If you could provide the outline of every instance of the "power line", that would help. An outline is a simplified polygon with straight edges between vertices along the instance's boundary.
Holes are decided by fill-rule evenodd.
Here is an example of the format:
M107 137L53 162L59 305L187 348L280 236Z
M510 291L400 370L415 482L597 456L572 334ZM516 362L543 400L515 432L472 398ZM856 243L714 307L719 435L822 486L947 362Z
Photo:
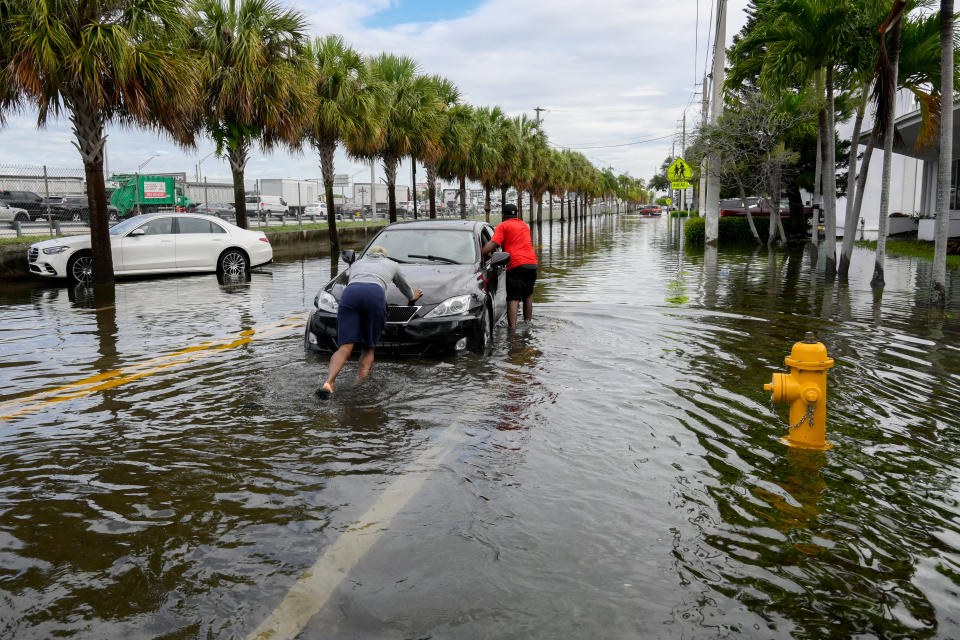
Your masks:
M675 136L675 132L670 134L662 136L623 143L606 145L584 146L576 146L578 147L559 145L551 145L556 148L561 149L578 150L595 149L631 146L673 137Z

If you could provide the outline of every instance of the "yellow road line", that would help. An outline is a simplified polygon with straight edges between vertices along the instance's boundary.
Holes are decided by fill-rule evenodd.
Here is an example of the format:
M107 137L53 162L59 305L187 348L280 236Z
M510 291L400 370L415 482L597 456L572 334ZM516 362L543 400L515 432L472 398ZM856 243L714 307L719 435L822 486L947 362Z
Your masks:
M449 452L461 441L460 428L465 422L463 418L459 418L443 429L439 437L405 468L398 478L380 496L376 502L318 557L317 561L291 586L286 596L257 628L248 635L248 640L293 640L304 629L314 615L320 612L340 584L387 530L391 521L419 491ZM462 414L465 416L474 415L492 404L502 383Z
M171 367L194 361L211 354L230 349L258 340L287 332L291 329L300 327L305 317L298 315L243 331L233 335L205 342L119 369L100 373L78 381L5 402L0 403L0 422L61 402L90 395L103 390L110 389L155 374Z

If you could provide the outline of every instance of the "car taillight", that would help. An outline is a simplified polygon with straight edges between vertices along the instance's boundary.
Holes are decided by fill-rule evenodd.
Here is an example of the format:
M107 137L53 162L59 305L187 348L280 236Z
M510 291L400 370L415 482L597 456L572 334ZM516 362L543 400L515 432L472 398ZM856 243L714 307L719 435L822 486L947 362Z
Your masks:
M257 239L261 240L259 241L265 242L269 244L270 241L269 240L266 236L263 236Z

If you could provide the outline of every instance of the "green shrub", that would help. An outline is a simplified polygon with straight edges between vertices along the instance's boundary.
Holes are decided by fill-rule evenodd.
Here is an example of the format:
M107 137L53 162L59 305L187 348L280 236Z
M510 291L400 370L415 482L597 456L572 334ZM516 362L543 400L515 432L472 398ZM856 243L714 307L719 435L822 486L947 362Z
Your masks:
M741 217L720 217L718 230L719 234L718 240L720 244L729 244L752 243L756 241L750 230L748 220L745 216ZM703 244L705 240L705 218L690 218L685 224L685 236L687 244ZM770 217L753 216L754 222L761 239L765 239L769 231Z
M687 217L692 214L687 211L672 211L670 214L671 217L676 218L682 218Z
M684 229L686 244L691 245L702 246L705 240L705 218L691 218L685 224Z

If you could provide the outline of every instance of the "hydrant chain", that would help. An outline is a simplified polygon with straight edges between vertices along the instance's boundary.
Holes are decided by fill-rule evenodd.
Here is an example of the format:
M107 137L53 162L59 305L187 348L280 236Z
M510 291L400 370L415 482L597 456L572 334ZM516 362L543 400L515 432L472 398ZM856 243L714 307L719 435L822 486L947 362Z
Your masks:
M773 400L772 394L770 397L770 404L773 414L781 424L789 429L793 429L802 425L804 421L808 421L810 427L814 427L814 414L816 406L815 403L808 403L806 412L795 425L791 425L780 418Z

